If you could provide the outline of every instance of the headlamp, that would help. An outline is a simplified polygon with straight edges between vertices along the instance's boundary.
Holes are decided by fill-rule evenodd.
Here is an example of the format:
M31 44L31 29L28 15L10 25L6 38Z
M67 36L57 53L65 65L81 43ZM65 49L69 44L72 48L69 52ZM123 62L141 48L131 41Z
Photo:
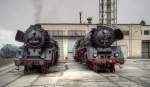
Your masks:
M117 57L120 55L117 53L115 53L114 56Z
M46 57L43 55L41 55L41 58L44 59Z
M97 54L92 55L95 57L97 57Z

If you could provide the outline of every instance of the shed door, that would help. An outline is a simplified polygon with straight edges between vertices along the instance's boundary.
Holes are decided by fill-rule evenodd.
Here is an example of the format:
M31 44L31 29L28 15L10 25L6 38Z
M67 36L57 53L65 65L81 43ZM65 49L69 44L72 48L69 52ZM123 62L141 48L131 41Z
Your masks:
M150 41L142 41L142 58L150 58Z
M74 50L75 42L81 38L82 37L67 37L69 38L68 41L68 59L70 60L74 60L73 56L74 54Z
M60 56L59 54L59 60L65 60L63 59L64 53L63 41L63 37L54 37L54 38L58 43L59 48L59 52Z

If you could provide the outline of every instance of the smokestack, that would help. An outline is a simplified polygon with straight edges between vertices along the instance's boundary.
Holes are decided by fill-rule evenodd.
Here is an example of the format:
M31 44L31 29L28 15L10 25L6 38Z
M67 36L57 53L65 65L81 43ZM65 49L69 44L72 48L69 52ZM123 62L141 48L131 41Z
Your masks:
M82 12L79 12L80 20L80 24L82 24Z

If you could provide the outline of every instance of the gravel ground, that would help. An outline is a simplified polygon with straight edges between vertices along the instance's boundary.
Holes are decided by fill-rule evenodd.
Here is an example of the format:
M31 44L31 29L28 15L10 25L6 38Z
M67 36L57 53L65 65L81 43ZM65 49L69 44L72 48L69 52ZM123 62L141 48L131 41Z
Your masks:
M12 67L4 69L2 70L4 71L0 71L0 87L150 87L150 60L128 59L121 69L117 66L116 67L116 72L114 73L97 73L88 69L84 66L80 64L73 62L72 61L68 63L67 64L68 67L62 63L56 66L51 67L48 74L42 74L33 72L33 73L26 75L23 74L23 67L20 67L20 70L15 70L15 66L10 66Z

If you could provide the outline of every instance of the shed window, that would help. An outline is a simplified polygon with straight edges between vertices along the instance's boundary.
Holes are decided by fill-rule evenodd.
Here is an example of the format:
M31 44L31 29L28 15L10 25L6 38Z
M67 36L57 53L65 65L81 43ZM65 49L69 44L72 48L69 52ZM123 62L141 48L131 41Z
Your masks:
M129 31L123 31L124 36L125 35L129 35Z
M49 35L54 36L63 36L63 31L49 31Z
M149 35L149 30L144 30L144 35Z
M85 32L83 31L69 31L68 34L70 36L84 36L85 34Z

